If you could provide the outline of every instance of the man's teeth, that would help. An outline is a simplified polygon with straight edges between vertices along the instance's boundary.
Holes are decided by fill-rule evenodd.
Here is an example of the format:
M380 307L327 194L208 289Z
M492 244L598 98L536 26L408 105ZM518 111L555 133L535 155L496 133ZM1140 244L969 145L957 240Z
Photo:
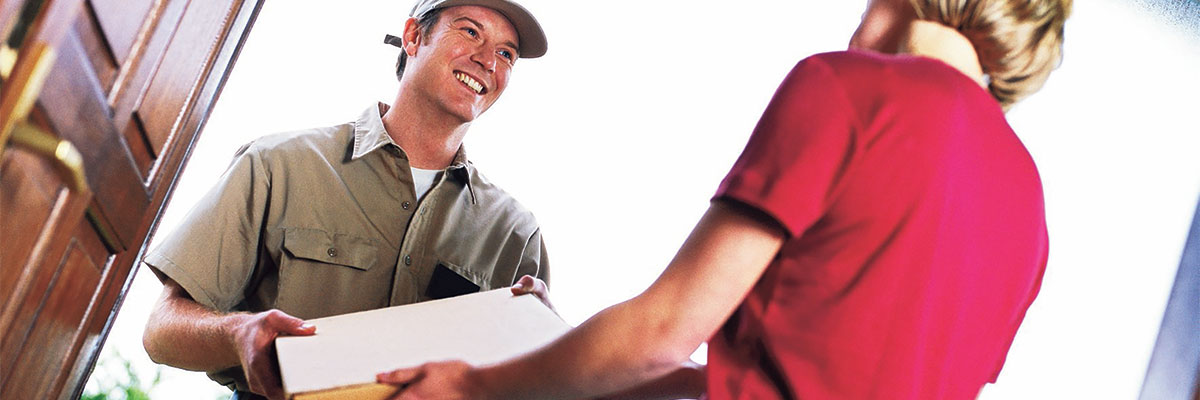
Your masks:
M483 85L478 82L469 76L463 73L456 73L455 75L457 79L464 83L478 94L481 94L483 90Z

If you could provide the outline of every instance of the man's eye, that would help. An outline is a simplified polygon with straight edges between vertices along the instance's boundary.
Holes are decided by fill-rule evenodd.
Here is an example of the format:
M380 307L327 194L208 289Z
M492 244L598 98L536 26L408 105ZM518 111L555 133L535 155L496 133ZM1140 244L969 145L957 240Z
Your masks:
M501 50L499 53L501 56L510 61L514 60L514 56L512 52L507 50Z
M478 37L478 33L475 29L467 27L466 28L462 28L467 34L474 38L474 37Z

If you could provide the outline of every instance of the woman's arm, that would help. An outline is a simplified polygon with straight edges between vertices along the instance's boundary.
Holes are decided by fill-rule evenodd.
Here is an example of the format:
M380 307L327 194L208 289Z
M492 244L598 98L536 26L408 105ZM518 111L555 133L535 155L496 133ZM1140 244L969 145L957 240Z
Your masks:
M785 232L774 220L758 211L727 201L714 201L666 270L646 291L632 299L605 309L546 347L521 357L477 370L460 362L436 363L380 374L380 383L409 384L396 398L493 398L504 399L527 398L579 398L617 392L675 371L699 345L709 338L732 313L772 261L785 239Z
M602 396L594 400L660 400L697 399L706 392L706 366L687 361L672 372L653 380L644 382L638 385L620 392Z

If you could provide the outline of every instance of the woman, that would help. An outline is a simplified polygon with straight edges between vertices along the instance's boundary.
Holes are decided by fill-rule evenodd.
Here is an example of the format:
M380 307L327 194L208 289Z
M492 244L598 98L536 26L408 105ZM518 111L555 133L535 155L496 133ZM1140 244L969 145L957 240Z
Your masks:
M640 296L604 310L546 348L502 363L476 369L460 362L437 363L380 374L379 382L406 386L396 398L582 398L640 387L665 395L689 395L706 389L708 398L901 399L969 399L997 376L1018 326L1038 290L1048 254L1041 185L1033 161L1004 118L1003 111L1039 88L1060 59L1063 27L1072 0L872 0L850 44L851 51L815 55L799 63L780 86L743 153L717 191L710 208L660 278ZM677 370L697 345L710 342L705 385Z

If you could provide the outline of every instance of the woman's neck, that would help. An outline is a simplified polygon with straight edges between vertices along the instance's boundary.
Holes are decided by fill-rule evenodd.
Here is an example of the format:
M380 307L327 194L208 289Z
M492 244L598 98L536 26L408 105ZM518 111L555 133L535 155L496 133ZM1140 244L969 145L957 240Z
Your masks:
M975 80L981 85L986 85L983 78L984 75L975 48L966 37L956 30L947 26L934 22L922 20L914 20L905 37L901 39L899 52L937 59L949 65Z

